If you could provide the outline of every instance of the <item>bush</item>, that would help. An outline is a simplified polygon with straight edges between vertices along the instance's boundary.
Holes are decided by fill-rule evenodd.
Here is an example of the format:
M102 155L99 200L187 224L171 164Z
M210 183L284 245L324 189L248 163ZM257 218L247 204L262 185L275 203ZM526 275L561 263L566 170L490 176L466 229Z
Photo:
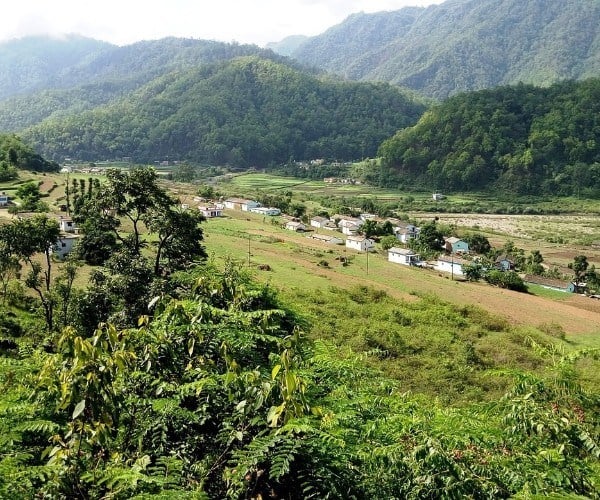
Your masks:
M507 271L491 270L484 277L487 282L491 284L499 287L521 292L526 292L527 288L520 276L515 271Z

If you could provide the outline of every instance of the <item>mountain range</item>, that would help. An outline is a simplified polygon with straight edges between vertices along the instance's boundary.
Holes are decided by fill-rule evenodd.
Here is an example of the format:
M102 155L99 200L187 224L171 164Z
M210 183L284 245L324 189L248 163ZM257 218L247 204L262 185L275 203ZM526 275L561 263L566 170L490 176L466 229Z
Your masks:
M542 86L569 79L582 79L600 75L600 2L593 0L448 0L444 3L423 8L411 7L391 12L353 14L343 22L319 35L305 40L285 39L285 54L302 63L355 80L384 81L411 88L427 96L442 99L462 91L475 90L522 82ZM273 50L280 50L277 44L271 44Z
M33 37L0 43L0 133L18 133L50 159L59 161L66 156L89 160L127 156L139 162L168 157L193 161L265 166L296 159L323 157L346 160L375 155L381 143L399 130L414 125L434 99L442 101L457 93L523 82L543 87L567 80L580 80L600 74L600 2L593 0L449 0L439 5L370 14L358 13L316 37L290 37L267 48L202 40L168 38L121 47L79 36L57 38ZM492 99L503 114L510 103ZM558 100L559 92L549 94ZM531 92L527 86L519 91Z

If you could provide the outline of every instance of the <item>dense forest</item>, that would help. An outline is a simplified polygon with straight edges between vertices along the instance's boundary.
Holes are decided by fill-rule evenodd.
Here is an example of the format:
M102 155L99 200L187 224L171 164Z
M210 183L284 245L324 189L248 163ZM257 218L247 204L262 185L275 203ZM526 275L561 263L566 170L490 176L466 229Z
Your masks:
M393 82L439 99L467 90L475 90L521 82L544 86L566 79L583 79L600 74L600 5L594 0L450 0L427 8L410 7L391 12L354 14L338 25L300 44L290 55L299 61L352 79Z
M159 78L123 99L87 112L47 120L23 132L23 136L51 158L74 157L85 160L104 158L130 157L139 162L166 158L240 166L266 166L294 159L328 158L351 159L374 155L380 143L399 129L415 123L425 108L388 84L342 83L322 80L282 64L256 57L247 57L172 73Z
M114 101L143 86L160 76L176 71L194 68L199 65L229 60L237 57L254 55L295 66L293 62L257 46L225 43L213 41L172 38L142 42L120 47L77 36L71 36L60 39L41 37L31 37L0 43L0 99L0 131L17 131L53 115L75 114Z
M417 125L400 131L392 138L383 143L380 150L386 168L393 172L392 179L417 182L442 190L475 190L496 189L519 194L547 193L596 197L600 194L600 79L592 79L582 82L567 82L544 88L522 85L461 94L453 97L427 111Z

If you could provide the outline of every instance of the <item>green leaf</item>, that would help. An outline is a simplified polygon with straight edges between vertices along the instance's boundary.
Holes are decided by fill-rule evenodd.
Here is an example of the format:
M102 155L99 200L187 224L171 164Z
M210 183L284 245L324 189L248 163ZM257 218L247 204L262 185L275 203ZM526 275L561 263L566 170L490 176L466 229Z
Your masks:
M272 380L274 380L281 369L281 365L279 364L278 364L273 367L271 377L272 375Z
M81 414L85 407L85 399L84 399L78 403L75 408L72 415L72 419L75 419Z

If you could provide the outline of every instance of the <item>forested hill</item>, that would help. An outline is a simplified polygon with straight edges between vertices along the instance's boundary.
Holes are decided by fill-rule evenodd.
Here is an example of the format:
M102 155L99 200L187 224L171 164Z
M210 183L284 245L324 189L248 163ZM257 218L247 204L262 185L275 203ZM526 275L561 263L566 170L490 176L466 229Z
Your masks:
M570 195L600 196L600 79L591 79L581 82L564 82L544 89L522 84L514 86L461 94L450 98L426 112L415 126L401 131L382 145L379 152L400 177L425 184L432 188L448 190L477 190L493 188L520 194L552 193Z
M31 93L41 90L72 88L85 84L101 82L141 81L145 83L157 76L171 71L246 55L258 55L283 62L283 57L275 55L272 51L252 45L170 37L157 40L139 42L124 46L118 46L88 38L73 35L60 38L39 36L22 38L0 43L0 98Z
M85 111L122 97L161 76L176 70L182 70L248 55L255 55L294 65L290 60L253 45L232 44L214 41L171 38L142 42L120 47L85 38L73 36L58 40L46 37L31 37L0 44L0 131L18 131L51 116L58 116Z
M595 0L449 0L444 3L426 8L406 8L399 11L352 15L342 23L301 44L291 55L299 61L358 80L377 80L397 83L436 98L443 98L459 92L522 82L538 85L547 85L566 79L582 79L600 75L600 2Z
M425 108L403 95L398 88L385 84L327 82L283 64L253 56L174 72L158 78L124 98L86 112L50 119L22 132L23 136L47 157L57 159L67 156L88 160L103 158L133 157L137 162L165 158L224 164L265 166L290 160L322 157L351 159L375 154L380 143L399 129L415 123Z

